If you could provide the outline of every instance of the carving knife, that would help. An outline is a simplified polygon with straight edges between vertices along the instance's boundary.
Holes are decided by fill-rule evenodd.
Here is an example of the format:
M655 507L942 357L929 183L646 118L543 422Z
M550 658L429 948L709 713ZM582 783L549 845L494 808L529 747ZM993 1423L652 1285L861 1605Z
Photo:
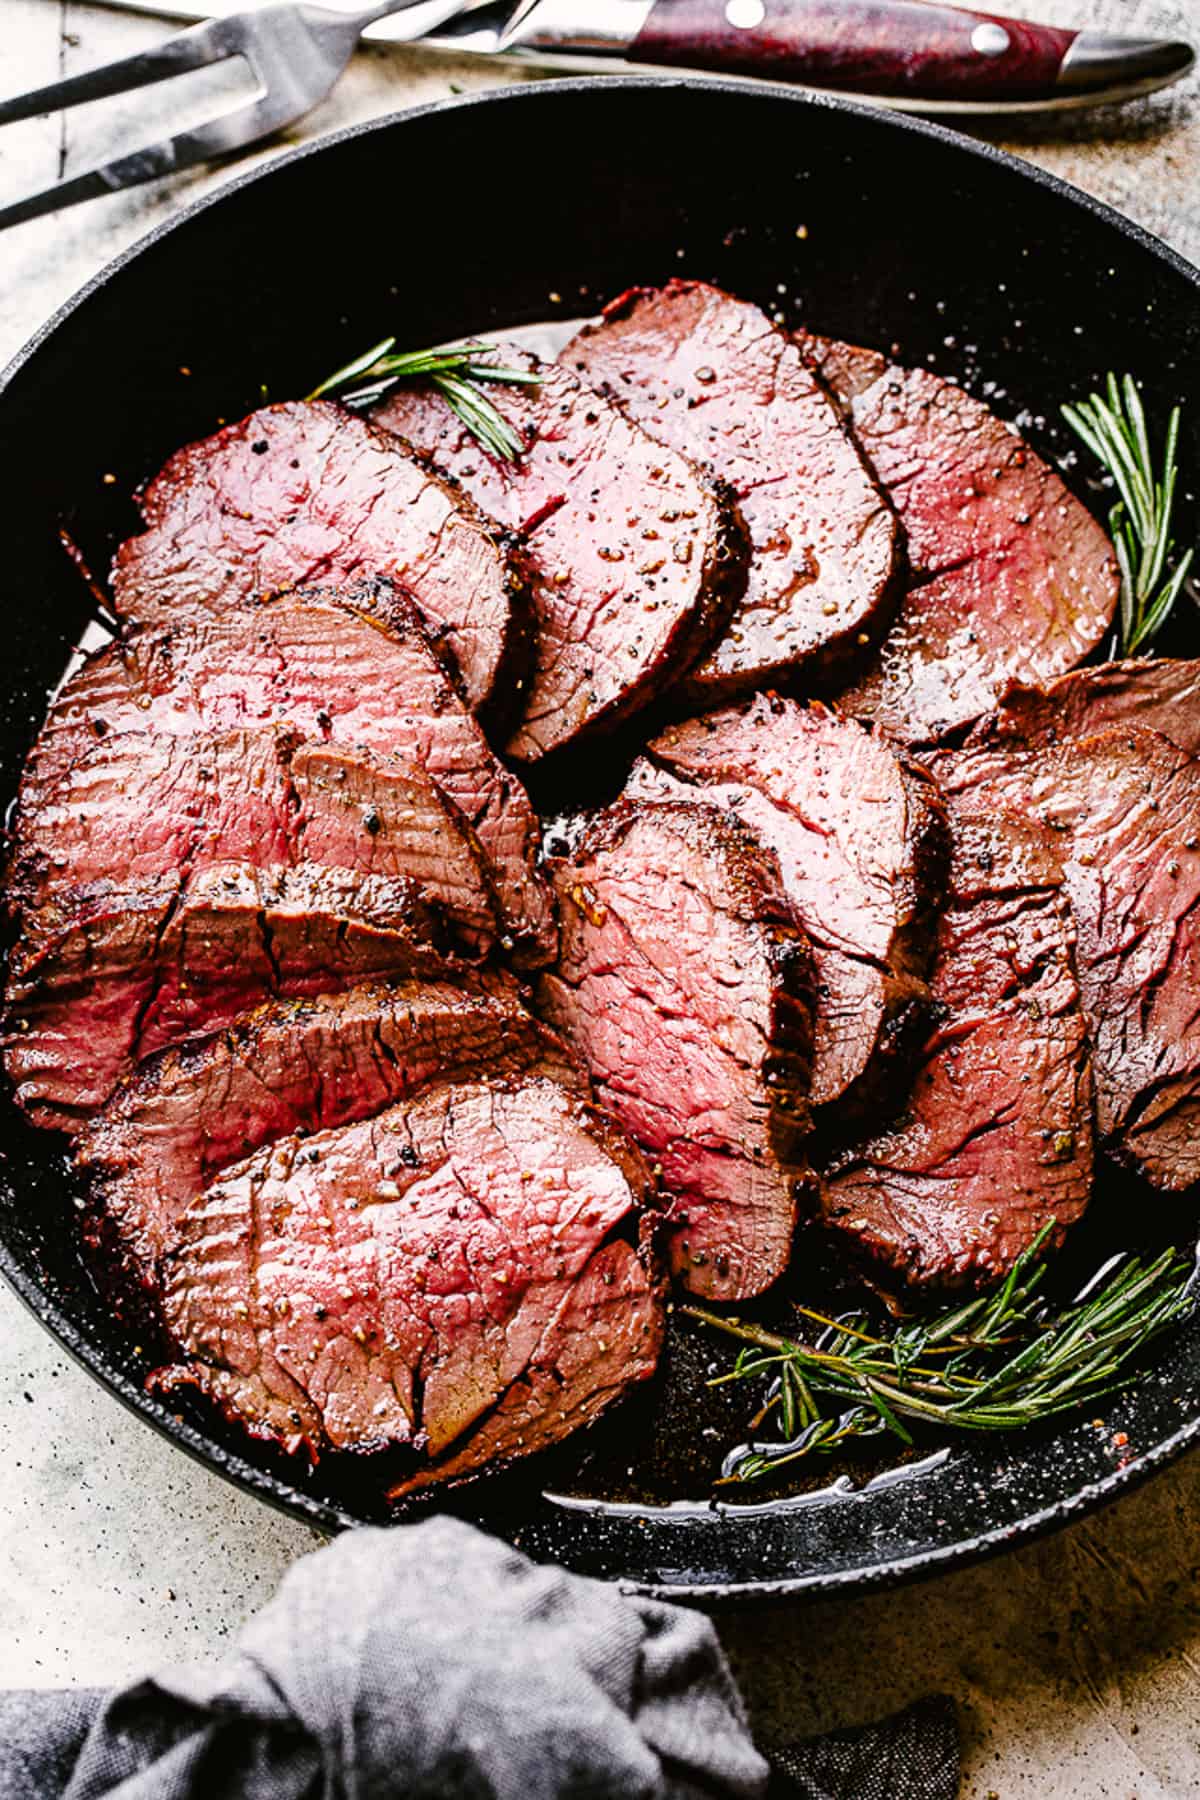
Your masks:
M665 66L832 89L915 112L977 115L1073 109L1146 94L1176 81L1194 66L1195 52L1183 41L1062 28L917 0L481 0L446 21L444 0L429 0L427 28L421 4L368 28L368 38L421 44L448 52L507 57L560 69L586 70ZM123 9L192 21L245 10L246 0L104 0Z

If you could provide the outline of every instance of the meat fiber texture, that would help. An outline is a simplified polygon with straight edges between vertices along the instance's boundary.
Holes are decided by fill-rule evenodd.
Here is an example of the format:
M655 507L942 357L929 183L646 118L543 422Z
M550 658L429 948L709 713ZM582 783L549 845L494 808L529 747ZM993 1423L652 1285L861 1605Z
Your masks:
M927 1019L927 976L946 875L946 832L940 796L928 775L877 731L822 707L762 696L668 729L648 745L649 762L636 765L630 785L632 794L705 800L727 810L751 828L778 858L786 897L811 941L816 973L816 1015L810 1102L824 1111L821 1129L841 1134L867 1110L874 1116L908 1074L908 1053L916 1047Z
M898 522L829 397L794 345L757 307L700 282L672 281L661 289L634 289L616 300L563 351L561 361L623 406L651 437L710 468L733 489L752 544L748 584L728 626L686 680L689 698L708 706L749 687L799 680L810 686L844 673L883 632L892 613L904 560Z
M668 1252L673 1269L690 1291L727 1301L758 1294L781 1274L789 1260L800 1192L804 1187L813 1008L811 951L783 895L778 863L748 830L708 806L620 802L593 822L576 854L553 869L563 915L560 963L537 985L541 1009L589 1068L598 1095L660 1171L668 1206Z
M723 492L685 457L648 436L622 411L579 382L566 368L543 363L515 346L501 345L496 360L537 377L536 383L489 388L489 399L521 438L522 454L511 462L494 458L465 430L438 393L422 387L401 387L375 410L376 421L424 450L491 514L519 532L538 579L533 595L537 630L532 684L507 752L525 763L620 722L659 696L708 645L745 585L746 549L743 525Z
M221 1171L277 1139L316 1132L369 1117L438 1079L487 1078L535 1069L586 1095L586 1077L554 1037L498 978L470 976L459 982L433 981L363 985L339 993L266 1004L222 1031L171 1048L145 1061L85 1126L74 1147L125 1247L152 1283L180 1214Z
M951 813L953 840L950 902L941 922L931 990L942 1014L921 1053L907 1112L893 1127L847 1150L821 1180L821 1212L827 1226L888 1285L985 1285L1002 1276L1051 1219L1057 1243L1088 1205L1092 1172L1092 1088L1088 1042L1074 957L1075 934L1053 833L1000 812L977 818L956 808Z
M390 884L308 864L283 871L219 862L195 873L132 887L93 907L85 917L24 950L10 966L3 1026L4 1062L20 1103L36 1124L75 1132L141 1059L180 1041L224 1028L271 996L296 998L340 989L375 976L444 977L448 962L413 926L406 906L397 914Z
M499 527L406 447L337 404L321 401L271 405L174 454L140 497L146 530L120 547L113 566L113 602L123 618L162 626L176 624L189 611L208 615L307 586L389 577L405 585L461 677L470 706L494 723L510 710L526 670L529 648L527 575L519 555Z
M1159 1188L1181 1192L1200 1179L1200 858L1200 764L1157 732L1129 726L1037 748L1030 755L1013 746L938 753L929 758L943 787L975 810L1008 807L1053 829L1064 860L1065 884L1078 929L1079 978L1093 1045L1099 1133L1104 1149Z
M1107 534L1054 473L1013 430L961 388L926 369L903 369L874 352L803 335L799 346L842 404L852 432L904 525L910 569L907 593L871 668L839 696L843 710L875 719L902 740L925 742L968 724L991 708L1012 682L1040 683L1067 672L1096 648L1109 628L1118 596L1119 572Z
M1126 725L1158 731L1191 756L1200 753L1200 660L1145 657L1094 665L1078 669L1042 686L1009 688L996 709L977 722L965 741L967 748L982 748L1005 743L1029 748L1095 734L1105 728Z
M23 950L130 891L163 879L184 889L191 876L218 863L239 862L273 871L307 864L361 874L374 894L391 894L390 911L422 922L431 943L470 956L483 956L496 944L497 924L491 890L469 831L426 775L402 761L321 744L304 744L286 730L269 729L187 737L125 730L103 739L38 797L37 805L17 809L6 897L21 926Z
M653 1370L662 1335L662 1308L654 1280L635 1242L635 1215L649 1188L644 1166L613 1129L555 1082L535 1077L438 1085L363 1122L281 1141L228 1170L182 1216L167 1264L164 1310L186 1360L159 1378L163 1386L197 1385L252 1433L310 1453L407 1445L414 1451L411 1483L454 1477L525 1454L573 1431Z
M388 583L371 582L343 591L318 590L245 610L191 619L174 627L145 627L86 660L57 694L22 777L21 806L31 816L49 801L63 775L105 739L130 730L177 737L284 728L306 745L353 750L365 769L390 769L395 759L428 777L482 850L503 936L518 965L546 961L554 952L555 926L552 896L536 870L538 824L521 782L496 759L435 655L412 604Z

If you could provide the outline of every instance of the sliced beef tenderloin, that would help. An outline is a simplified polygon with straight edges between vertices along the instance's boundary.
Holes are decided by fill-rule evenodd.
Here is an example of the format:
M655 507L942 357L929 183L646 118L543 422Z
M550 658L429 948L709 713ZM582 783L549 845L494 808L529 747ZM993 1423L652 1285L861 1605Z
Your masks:
M902 565L902 539L896 519L826 392L791 340L756 307L700 282L672 281L660 289L634 289L613 302L563 350L562 359L588 382L621 403L650 436L710 468L733 489L748 527L752 549L747 589L726 629L688 677L688 693L709 706L737 690L795 679L826 682L862 660L864 645L881 637L893 611Z
M484 955L497 939L495 907L476 844L458 816L420 767L331 745L303 744L288 730L270 729L186 736L122 730L103 739L15 815L6 899L21 931L24 947L153 880L185 878L212 864L240 862L272 872L306 863L370 876L376 898L385 883L404 883L422 918L434 921L437 938L466 955Z
M968 724L992 707L1011 682L1042 682L1068 671L1092 651L1108 631L1120 581L1112 547L1102 528L1028 445L984 405L930 370L900 368L875 353L801 336L800 348L843 403L851 430L906 528L910 585L871 670L839 697L844 710L874 718L902 739L921 743Z
M424 774L407 768L402 760L337 747L308 744L297 749L290 760L290 778L296 802L296 858L324 868L360 871L379 881L409 881L423 902L450 928L449 945L456 953L485 954L497 942L496 907L476 838L460 812Z
M1074 929L1053 833L1001 812L978 818L955 810L951 815L953 837L950 902L941 922L932 988L942 1015L924 1048L907 1112L893 1127L845 1151L821 1179L821 1213L826 1225L887 1284L983 1285L1003 1275L1051 1218L1056 1242L1081 1215L1089 1199L1092 1163L1092 1091L1087 1036L1074 960Z
M151 1275L182 1210L225 1168L281 1137L303 1135L371 1116L438 1079L481 1079L535 1069L583 1092L587 1078L551 1032L532 1017L516 996L493 978L487 989L476 981L370 984L306 999L275 1000L238 1019L230 1028L169 1049L145 1061L85 1126L74 1147L125 1244Z
M1153 657L1111 662L1075 670L1041 686L1014 686L1004 695L998 708L978 722L965 740L968 748L1010 743L1030 746L1090 735L1109 727L1126 725L1156 730L1190 755L1200 754L1200 660L1181 660Z
M1099 1131L1104 1148L1163 1190L1185 1190L1200 1177L1200 764L1158 733L1130 726L1037 748L1028 756L1014 745L931 757L942 786L976 810L1009 807L1055 831L1064 860L1066 887L1078 927L1079 978L1093 1043Z
M562 914L562 949L558 966L538 983L541 1009L588 1066L600 1099L659 1168L669 1206L671 1264L691 1291L722 1299L746 1298L767 1288L787 1266L805 1169L813 1005L811 952L782 891L777 860L744 825L706 805L623 801L595 819L575 855L554 869Z
M194 618L174 628L144 628L87 659L58 692L22 777L21 806L30 814L46 803L53 785L101 740L132 729L181 736L285 726L303 742L398 759L426 773L477 838L496 897L502 928L519 964L543 963L553 954L555 926L552 896L536 869L538 824L521 782L496 759L429 645L419 618L404 596L384 581L341 592L319 590L211 618Z
M750 701L668 729L647 747L655 768L636 768L631 787L648 797L664 797L664 781L686 796L703 798L735 813L775 852L794 914L811 939L816 972L816 1016L810 1101L831 1112L821 1122L825 1130L840 1131L866 1107L875 1111L907 1074L907 1053L919 1039L927 1015L927 974L946 871L945 823L940 798L928 775L889 743L881 733L817 704L807 706L779 697L757 696Z
M536 1077L438 1085L364 1122L281 1142L230 1169L183 1214L166 1265L165 1312L185 1360L162 1378L167 1385L195 1384L253 1433L310 1453L408 1444L435 1468L472 1431L484 1430L512 1392L549 1392L532 1433L521 1415L488 1433L488 1460L505 1461L573 1429L599 1405L652 1372L661 1340L662 1312L651 1271L637 1254L613 1255L618 1234L636 1234L636 1213L649 1191L644 1167L611 1127L556 1083ZM565 1347L560 1338L563 1310L576 1287L583 1315ZM628 1352L619 1378L611 1365L608 1329ZM561 1390L554 1372L558 1355L566 1357Z
M274 729L185 737L159 736L147 728L148 712L136 714L141 727L86 739L76 759L43 758L43 745L36 745L11 819L4 899L13 922L62 919L64 906L119 892L120 887L172 876L208 851L208 861L253 861L258 855L265 865L285 865L291 860L292 826L286 766L292 744L286 732Z
M472 709L501 719L511 714L529 654L527 572L506 534L407 447L336 404L320 401L271 405L174 454L140 497L146 530L120 547L113 566L113 593L116 610L127 619L159 625L175 624L187 613L209 614L309 585L387 576L403 583L455 663Z
M189 877L161 878L96 902L85 916L18 948L11 961L3 1022L4 1062L20 1103L37 1124L75 1132L139 1060L169 1045L223 1027L270 996L301 996L341 988L375 975L439 977L447 972L447 960L431 948L428 930L414 925L416 901L393 883L307 864L279 871L228 863L211 865Z
M528 556L537 569L537 642L532 686L507 751L528 763L589 733L613 726L658 696L710 642L745 583L746 549L743 526L723 492L674 450L657 442L565 368L540 363L525 351L504 345L497 359L538 376L536 384L490 388L488 397L521 436L520 458L503 462L487 455L432 390L402 387L376 410L377 422L416 444L494 516L522 534Z
M550 1447L595 1419L601 1411L628 1392L633 1383L652 1373L661 1347L662 1329L659 1297L646 1278L645 1250L619 1238L600 1247L568 1289L524 1370L508 1387L499 1403L433 1463L419 1468L391 1490L391 1498L402 1498L435 1484L458 1481Z

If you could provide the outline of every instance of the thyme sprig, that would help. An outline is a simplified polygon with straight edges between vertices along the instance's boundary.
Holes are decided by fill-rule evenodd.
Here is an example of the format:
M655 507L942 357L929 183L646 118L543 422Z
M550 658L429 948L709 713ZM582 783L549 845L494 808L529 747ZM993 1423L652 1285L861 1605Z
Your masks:
M382 398L401 382L425 379L440 392L463 425L488 453L500 460L515 461L524 449L520 437L482 390L481 384L488 382L517 385L536 385L543 379L538 373L479 359L490 347L483 343L471 342L443 350L395 352L396 337L386 338L324 380L307 396L311 400L336 393L349 407L365 407Z
M907 1323L882 1336L859 1314L835 1320L801 1305L795 1310L821 1329L812 1345L689 1303L680 1312L743 1343L732 1369L709 1382L712 1387L768 1376L772 1383L752 1428L758 1434L769 1418L778 1428L778 1437L761 1437L732 1451L721 1468L723 1481L756 1481L814 1452L828 1454L849 1440L887 1435L909 1446L914 1442L907 1420L944 1432L1011 1430L1111 1397L1130 1383L1129 1362L1192 1308L1195 1260L1171 1248L1148 1261L1133 1255L1103 1269L1075 1301L1055 1312L1039 1292L1047 1269L1039 1255L1054 1226L1051 1220L1017 1261L1002 1287L928 1321Z
M1158 479L1139 387L1127 373L1121 382L1109 372L1104 396L1094 393L1084 401L1062 407L1063 418L1104 466L1120 495L1110 512L1109 524L1121 575L1118 653L1130 656L1147 653L1172 611L1192 564L1193 550L1186 551L1169 571L1166 567L1175 550L1171 528L1178 472L1176 461L1181 409L1176 405L1169 418L1162 457L1162 474Z

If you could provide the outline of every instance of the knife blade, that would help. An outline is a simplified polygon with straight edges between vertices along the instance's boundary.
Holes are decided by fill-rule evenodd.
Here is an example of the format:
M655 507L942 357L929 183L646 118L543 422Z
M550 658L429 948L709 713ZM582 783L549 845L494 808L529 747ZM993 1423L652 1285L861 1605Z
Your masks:
M576 72L662 67L707 71L819 90L833 88L895 109L969 117L1077 109L1154 92L1185 75L1196 62L1192 47L1180 41L1071 30L915 0L476 0L446 22L443 0L432 0L368 27L365 37ZM102 0L117 9L192 21L245 10L246 0Z

